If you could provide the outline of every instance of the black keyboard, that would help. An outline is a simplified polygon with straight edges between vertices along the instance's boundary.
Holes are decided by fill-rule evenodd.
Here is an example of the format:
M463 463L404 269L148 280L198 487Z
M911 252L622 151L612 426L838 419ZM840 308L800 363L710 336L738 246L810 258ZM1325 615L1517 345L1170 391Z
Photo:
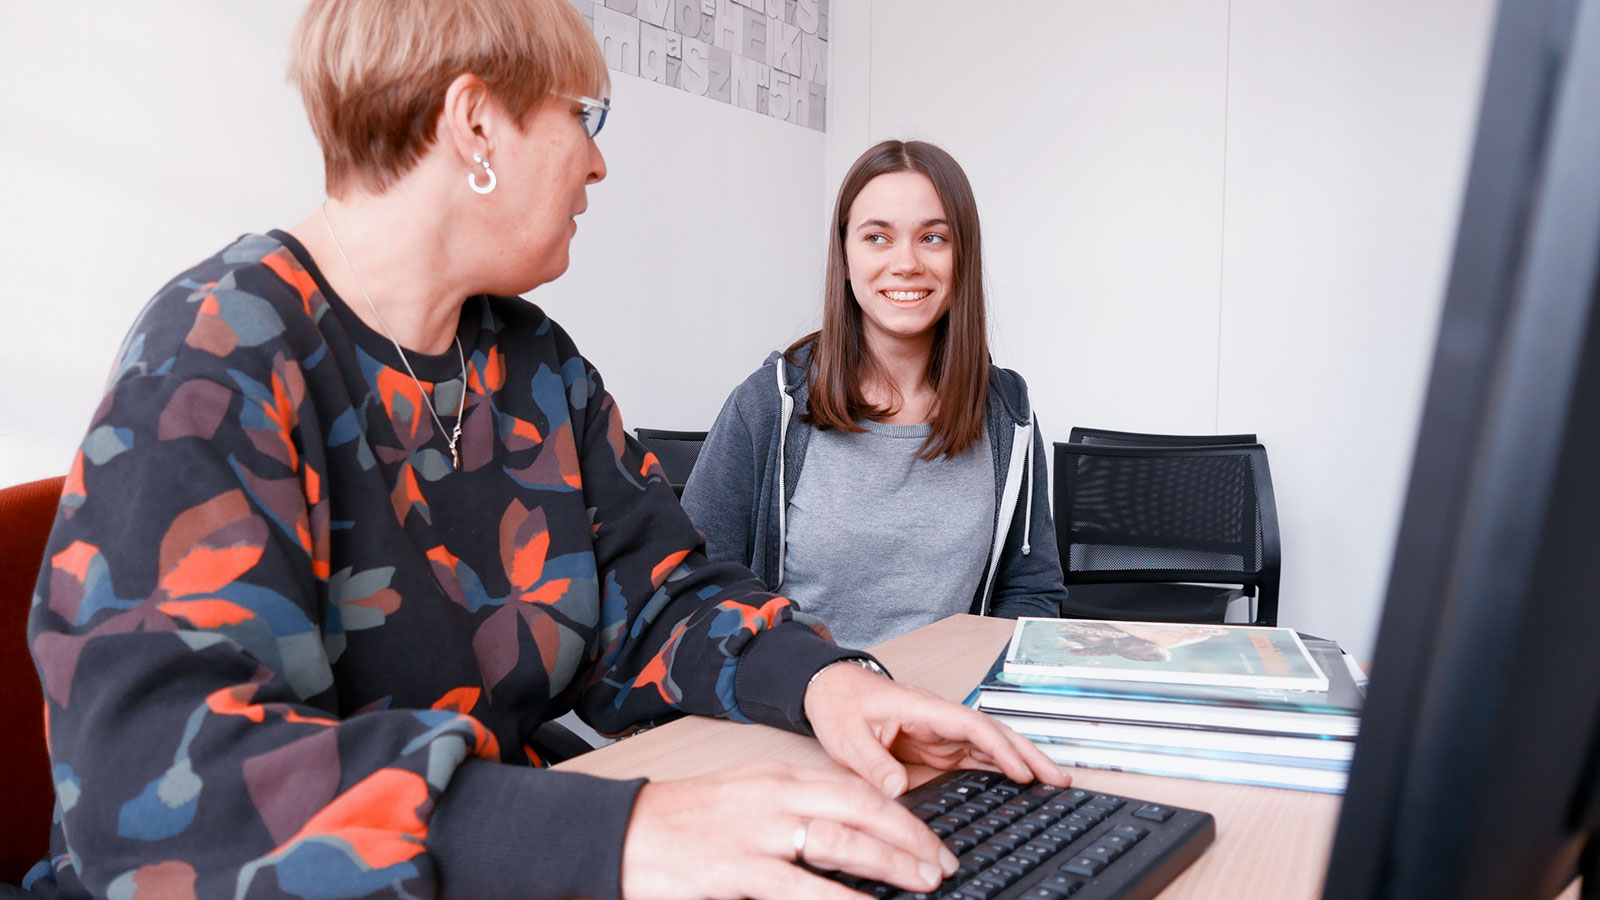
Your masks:
M1074 788L1061 789L1042 784L1019 784L996 773L952 770L902 795L898 800L926 822L960 860L959 871L931 893L908 892L887 884L832 874L840 882L881 900L921 900L940 897L961 900L1146 900L1155 896L1213 841L1216 826L1210 814Z

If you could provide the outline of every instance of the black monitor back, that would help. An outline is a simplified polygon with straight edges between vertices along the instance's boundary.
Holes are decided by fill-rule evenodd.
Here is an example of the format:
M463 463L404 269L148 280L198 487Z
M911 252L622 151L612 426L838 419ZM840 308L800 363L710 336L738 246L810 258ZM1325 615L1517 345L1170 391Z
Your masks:
M1588 869L1585 896L1600 896L1594 866L1600 721L1600 312L1596 308L1596 265L1600 255L1600 0L1506 0L1499 13L1446 301L1372 671L1372 686L1324 889L1325 900L1505 900L1554 897L1581 866Z

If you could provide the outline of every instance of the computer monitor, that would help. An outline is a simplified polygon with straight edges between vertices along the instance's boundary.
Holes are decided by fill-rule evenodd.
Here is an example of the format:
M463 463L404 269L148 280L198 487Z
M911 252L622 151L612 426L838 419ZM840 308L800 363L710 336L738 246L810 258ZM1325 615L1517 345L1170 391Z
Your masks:
M1504 0L1498 14L1453 263L1372 670L1371 690L1324 887L1324 900L1530 900L1555 896L1582 870L1586 897L1600 896L1597 832L1600 819L1600 473L1600 320L1595 269L1600 258L1600 0Z

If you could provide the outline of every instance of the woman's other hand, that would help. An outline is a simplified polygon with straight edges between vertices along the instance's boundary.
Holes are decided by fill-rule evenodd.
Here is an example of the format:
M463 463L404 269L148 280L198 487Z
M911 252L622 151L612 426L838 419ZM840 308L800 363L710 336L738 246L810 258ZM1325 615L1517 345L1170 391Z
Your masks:
M832 665L816 675L804 697L804 711L821 745L834 759L853 770L891 797L906 791L909 777L901 761L944 769L963 768L997 771L1018 782L1038 781L1065 787L1071 780L1030 741L979 712L941 698L923 689L901 684L856 665Z
M769 763L762 763L700 777L646 784L638 794L623 847L621 892L624 900L691 900L695 898L773 900L808 898L860 900L860 894L793 864L799 859L819 869L840 870L915 891L931 890L956 869L957 860L928 828L901 805L875 791L872 786L849 774Z

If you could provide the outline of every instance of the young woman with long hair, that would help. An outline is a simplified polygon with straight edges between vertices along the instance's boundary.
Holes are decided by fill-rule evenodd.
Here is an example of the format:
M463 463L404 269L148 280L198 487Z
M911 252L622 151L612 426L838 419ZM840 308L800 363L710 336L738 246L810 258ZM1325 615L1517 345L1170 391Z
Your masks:
M822 328L770 357L730 395L711 431L685 489L682 503L706 536L711 557L748 564L767 584L825 623L842 646L865 647L954 613L1056 616L1065 595L1040 458L1044 450L1022 377L992 364L987 344L979 219L970 183L951 155L928 142L885 141L867 151L846 174L836 202L830 233Z

